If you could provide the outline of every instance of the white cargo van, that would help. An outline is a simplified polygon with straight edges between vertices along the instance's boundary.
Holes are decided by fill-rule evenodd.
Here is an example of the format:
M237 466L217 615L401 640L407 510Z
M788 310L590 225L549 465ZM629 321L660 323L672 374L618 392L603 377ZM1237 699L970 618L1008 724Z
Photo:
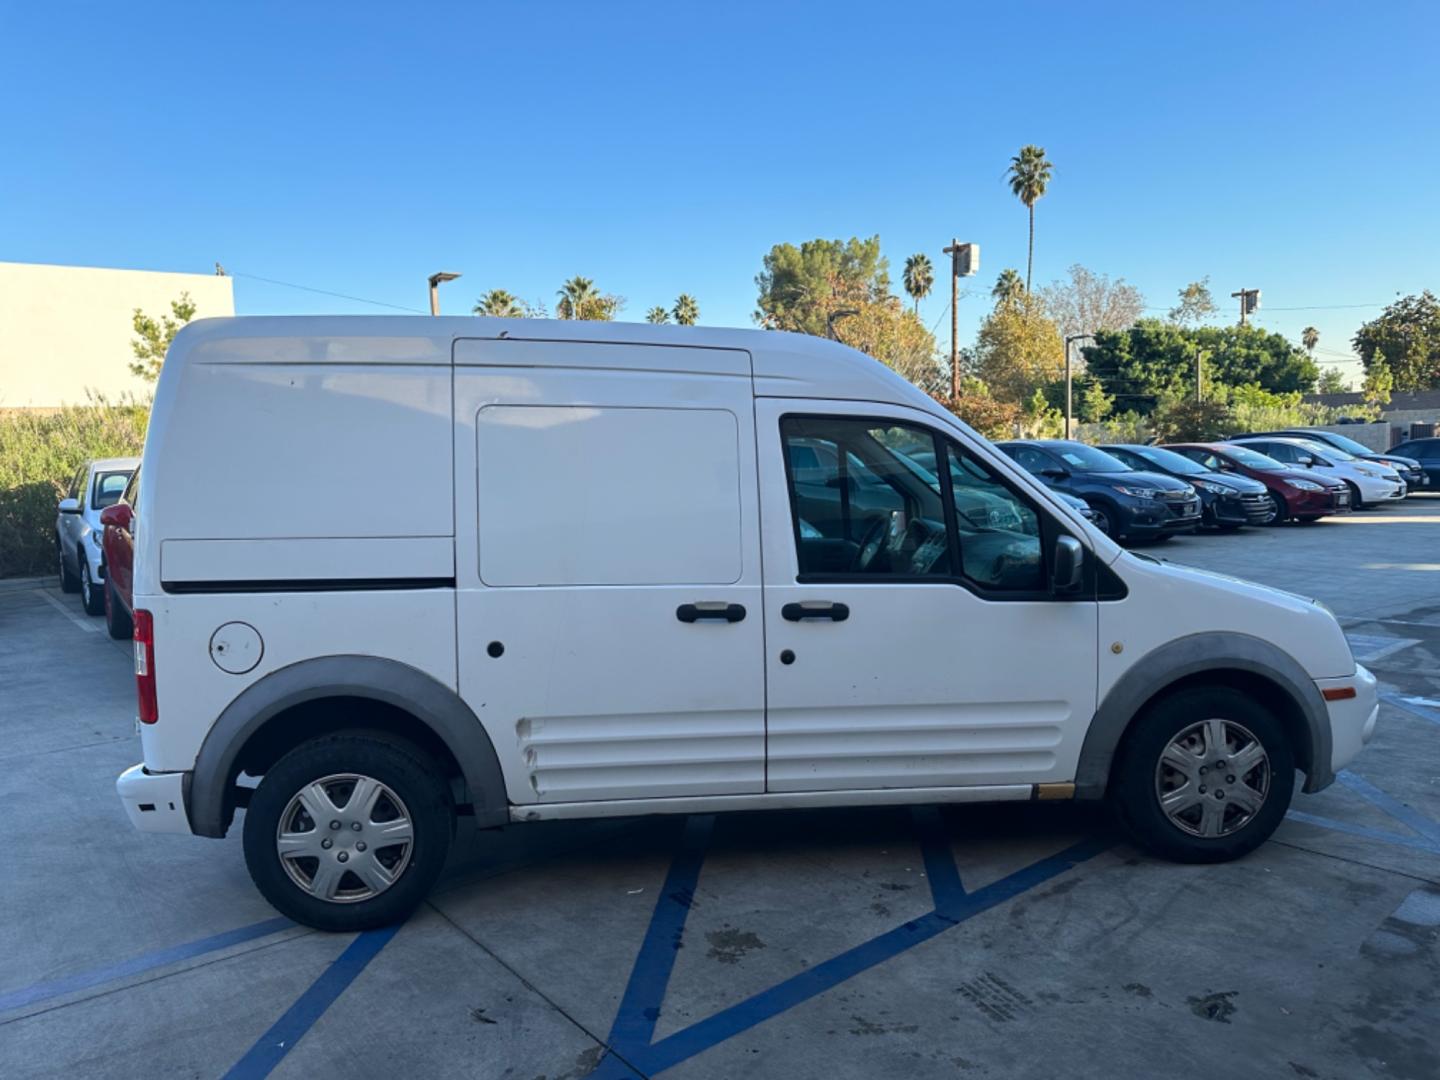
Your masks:
M402 918L431 888L458 831L548 819L769 808L1109 797L1139 842L1171 859L1216 861L1249 852L1278 826L1301 770L1307 792L1322 789L1373 733L1377 688L1325 607L1283 592L1126 553L925 395L868 356L815 337L752 331L529 320L305 317L201 320L178 334L159 380L144 456L134 588L136 664L144 761L117 782L128 815L140 829L223 837L242 807L247 866L261 891L284 914L315 927L352 930Z

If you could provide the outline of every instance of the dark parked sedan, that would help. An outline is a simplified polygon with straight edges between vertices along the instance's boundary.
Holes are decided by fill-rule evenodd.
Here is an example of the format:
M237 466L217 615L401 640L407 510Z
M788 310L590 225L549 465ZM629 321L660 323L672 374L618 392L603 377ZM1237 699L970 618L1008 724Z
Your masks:
M1180 532L1191 532L1200 524L1200 499L1191 485L1157 472L1136 470L1114 457L1086 444L1064 440L1027 440L1001 442L995 445L1030 473L1057 490L1081 498L1092 508L1100 528L1116 539L1163 539Z
M1427 485L1421 490L1430 491L1440 491L1440 437L1412 439L1401 443L1392 449L1393 454L1417 460L1427 479Z
M1245 525L1262 525L1268 523L1275 513L1267 488L1263 483L1238 474L1212 470L1189 458L1161 447L1135 444L1102 445L1101 449L1136 469L1164 473L1189 483L1198 491L1202 504L1202 525L1230 531Z
M1267 487L1275 514L1270 523L1278 525L1288 520L1311 522L1330 514L1351 512L1351 493L1343 481L1327 477L1315 470L1288 466L1248 447L1222 442L1173 444L1164 447L1194 460L1209 469L1242 475L1261 482Z

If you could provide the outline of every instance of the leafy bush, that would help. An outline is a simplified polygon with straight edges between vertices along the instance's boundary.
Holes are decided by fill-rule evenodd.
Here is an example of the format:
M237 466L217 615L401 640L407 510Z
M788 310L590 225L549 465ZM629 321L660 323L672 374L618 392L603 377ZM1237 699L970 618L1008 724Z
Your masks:
M52 412L17 410L0 413L0 577L46 573L54 568L54 528L57 504L78 467L88 459L139 455L143 446L149 404L129 399L116 402L92 395L87 405L66 406Z

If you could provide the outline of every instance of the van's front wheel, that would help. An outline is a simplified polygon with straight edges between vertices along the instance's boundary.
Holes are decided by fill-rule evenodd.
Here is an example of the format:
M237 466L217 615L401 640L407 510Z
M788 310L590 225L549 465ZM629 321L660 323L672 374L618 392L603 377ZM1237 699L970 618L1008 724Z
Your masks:
M267 771L244 816L244 846L247 865L257 888L276 909L297 922L327 931L357 931L391 924L405 918L421 903L445 866L453 829L453 809L445 778L423 752L407 743L377 735L339 734L314 740L294 749Z
M1228 688L1191 688L1166 697L1148 710L1127 738L1114 778L1113 797L1122 820L1138 844L1168 858L1185 862L1216 862L1236 858L1252 851L1271 836L1283 818L1293 795L1295 755L1277 718L1247 696Z

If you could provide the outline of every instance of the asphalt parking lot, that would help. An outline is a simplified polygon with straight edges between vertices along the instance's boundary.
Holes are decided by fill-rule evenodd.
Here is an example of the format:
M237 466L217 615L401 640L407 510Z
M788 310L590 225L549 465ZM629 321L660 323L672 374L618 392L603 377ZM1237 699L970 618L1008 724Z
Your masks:
M1385 704L1376 740L1330 790L1298 799L1276 838L1240 863L1209 867L1171 866L1138 853L1114 836L1102 811L1066 804L778 813L513 826L463 847L433 900L399 930L330 936L288 924L264 904L246 877L237 829L225 842L134 833L112 791L115 774L139 759L129 650L55 587L0 584L0 819L9 835L0 936L0 1077L457 1076L556 1080L583 1077L1197 1077L1440 1077L1440 518L1440 496L1314 524L1176 539L1148 553L1318 596L1342 618L1357 656L1384 680Z

